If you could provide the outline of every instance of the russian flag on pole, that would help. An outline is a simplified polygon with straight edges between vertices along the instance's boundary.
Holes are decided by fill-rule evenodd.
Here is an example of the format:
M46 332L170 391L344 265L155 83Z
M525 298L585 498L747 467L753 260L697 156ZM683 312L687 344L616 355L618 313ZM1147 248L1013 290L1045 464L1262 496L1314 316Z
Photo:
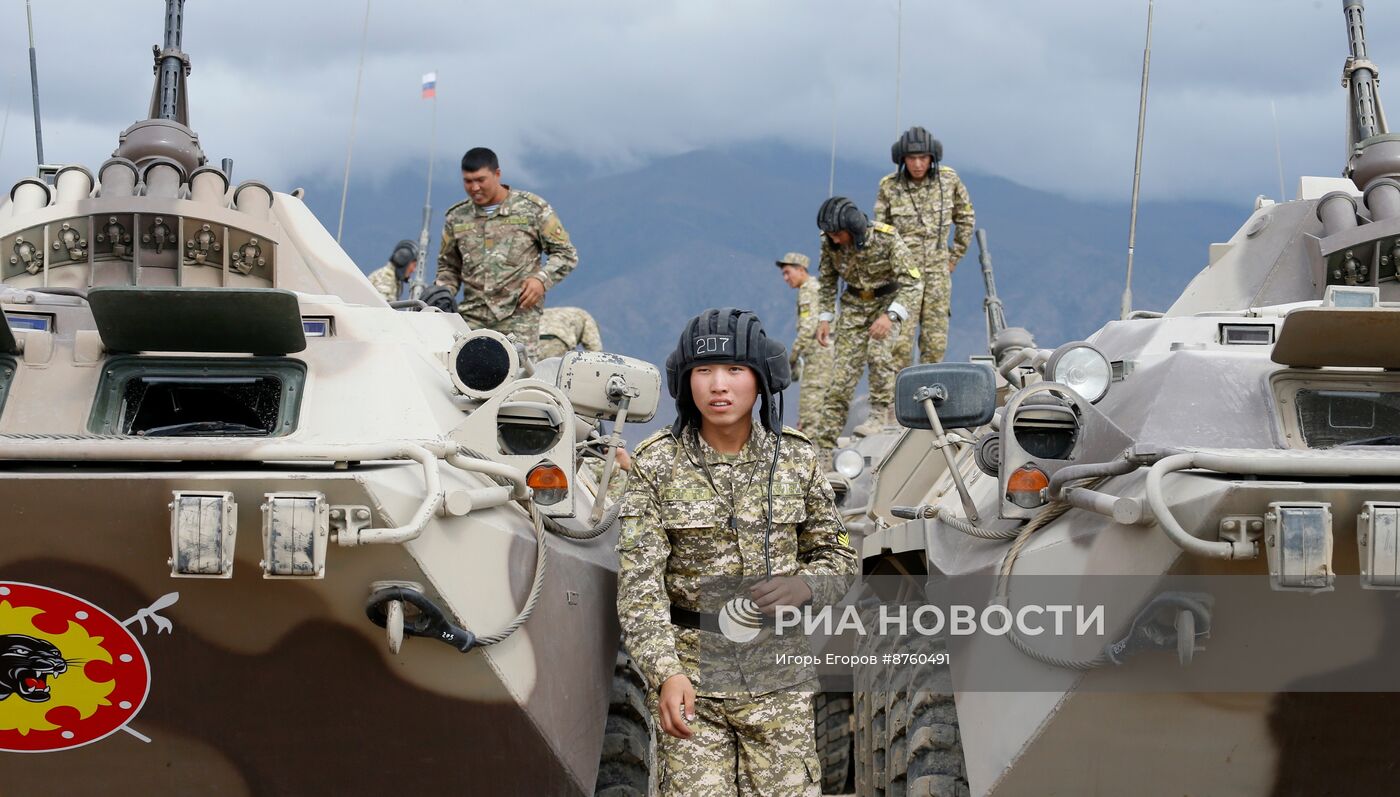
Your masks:
M431 72L423 75L422 80L422 92L421 97L424 99L435 98L436 94L436 72Z

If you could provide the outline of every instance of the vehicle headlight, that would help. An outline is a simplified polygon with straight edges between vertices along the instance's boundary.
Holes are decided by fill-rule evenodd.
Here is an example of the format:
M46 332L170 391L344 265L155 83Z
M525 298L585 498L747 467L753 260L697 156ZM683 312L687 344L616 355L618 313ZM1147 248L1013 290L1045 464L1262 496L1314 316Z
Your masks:
M855 479L863 472L865 464L864 457L860 452L850 448L838 450L833 457L833 468L839 473L849 479Z
M1107 393L1112 379L1112 368L1106 356L1093 346L1084 342L1076 342L1063 345L1053 352L1046 365L1046 372L1052 381L1066 385L1092 404L1098 401Z

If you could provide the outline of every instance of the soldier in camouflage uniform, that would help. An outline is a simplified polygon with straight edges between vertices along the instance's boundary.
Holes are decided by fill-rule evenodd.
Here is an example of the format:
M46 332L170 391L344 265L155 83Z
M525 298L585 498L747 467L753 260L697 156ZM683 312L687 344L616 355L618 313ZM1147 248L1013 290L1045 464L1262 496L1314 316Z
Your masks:
M920 275L898 233L886 223L871 223L850 199L835 196L824 203L818 213L818 227L824 232L819 269L820 308L816 338L820 345L829 347L833 320L836 326L834 363L821 414L820 426L812 431L815 444L824 450L833 448L846 421L849 405L863 370L869 365L869 417L854 430L858 435L874 434L886 424L894 395L894 381L899 367L894 359L894 346L918 299ZM840 315L835 314L840 280L847 286L841 295Z
M525 346L532 359L538 360L538 334L545 292L576 267L579 255L549 203L536 195L501 184L498 158L489 148L473 148L464 155L461 163L464 185L470 197L447 210L435 282L455 292L461 284L464 291L458 310L471 327L492 329L514 337Z
M776 262L787 285L797 291L797 329L789 360L794 380L800 383L798 429L811 434L819 425L825 391L831 377L834 347L818 345L815 338L819 309L819 292L817 280L811 278L808 269L810 261L806 255L790 251Z
M875 208L875 220L894 226L913 254L916 267L922 272L923 280L920 302L912 307L918 321L919 359L925 363L941 361L946 351L951 294L951 275L969 247L974 232L975 216L968 191L954 170L941 164L942 145L923 128L915 126L906 131L892 147L892 160L899 166L896 172L884 177L879 184ZM915 325L911 321L896 347L896 361L903 367L911 362ZM948 247L949 227L956 224L952 245Z
M539 359L559 357L581 345L583 350L595 352L604 350L598 326L591 314L579 307L545 307L541 318L539 336Z
M406 239L399 242L385 265L368 275L371 285L389 302L398 301L405 285L416 269L418 258L418 245L412 241Z
M801 433L781 427L774 397L790 382L784 347L768 339L752 312L727 309L707 311L689 322L667 364L668 389L676 399L677 422L638 445L620 513L618 607L624 643L649 684L649 706L664 733L658 741L660 795L706 797L819 795L820 773L813 728L811 670L776 667L772 648L811 653L804 639L794 633L749 646L724 631L718 614L739 595L753 612L772 616L780 606L828 605L840 599L856 569L856 560L834 506L832 489L818 466L817 451ZM753 410L761 396L760 425L753 424Z

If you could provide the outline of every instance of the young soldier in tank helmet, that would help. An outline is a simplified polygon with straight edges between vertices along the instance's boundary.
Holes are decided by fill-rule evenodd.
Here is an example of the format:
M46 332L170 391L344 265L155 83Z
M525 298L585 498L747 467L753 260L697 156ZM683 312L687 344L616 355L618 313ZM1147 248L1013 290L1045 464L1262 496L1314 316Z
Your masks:
M388 303L400 300L403 288L416 269L419 256L417 243L406 239L397 243L386 264L369 275L370 282Z
M834 349L816 343L815 334L820 311L818 282L809 275L809 258L801 253L789 252L776 262L785 283L797 291L796 322L796 336L789 359L794 381L800 384L798 428L811 435L819 425L825 391L831 377Z
M758 318L751 311L712 308L688 322L666 364L668 388L676 400L677 422L638 445L620 513L618 609L625 645L649 684L649 705L659 728L660 794L664 796L819 795L820 765L815 752L810 669L776 667L772 648L811 652L799 633L765 637L752 645L725 620L746 612L755 629L782 606L833 603L843 595L857 566L814 447L801 433L780 426L780 392L790 382L785 347L767 337Z
M502 184L499 160L492 150L478 146L465 152L460 166L468 198L446 210L436 283L455 294L460 285L464 291L457 309L472 328L486 328L513 336L526 347L531 359L538 360L538 334L545 293L573 270L578 262L578 253L552 207L540 196Z
M904 132L892 146L892 159L898 170L880 180L875 207L875 220L894 226L910 250L923 277L920 301L911 307L913 317L896 346L895 358L901 367L911 362L916 321L918 326L919 360L924 363L941 361L946 351L951 294L951 275L968 248L974 233L975 215L968 191L954 170L942 164L942 144L921 127L915 126ZM949 227L956 224L951 248L948 243Z
M849 404L863 371L869 366L869 416L855 431L859 436L878 432L887 421L894 396L894 383L898 369L893 348L919 297L920 275L908 249L892 226L870 221L849 198L834 196L823 203L816 219L823 236L819 269L820 309L816 338L823 347L831 345L831 329L836 327L834 363L818 429L812 431L815 445L828 450L834 447L846 420ZM840 281L845 283L838 316L836 305Z

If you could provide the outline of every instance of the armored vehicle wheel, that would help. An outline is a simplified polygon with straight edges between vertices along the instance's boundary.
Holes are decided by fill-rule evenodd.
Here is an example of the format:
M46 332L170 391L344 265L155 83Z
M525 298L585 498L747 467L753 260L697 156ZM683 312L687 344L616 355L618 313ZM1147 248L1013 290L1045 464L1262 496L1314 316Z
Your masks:
M920 688L936 682L932 666L925 666L903 678L896 672L868 667L858 668L856 679L855 709L856 789L860 797L968 797L969 792L953 693ZM876 684L876 678L887 675L893 679L893 683Z
M814 697L814 709L816 746L822 769L822 789L824 794L849 794L848 785L850 780L853 737L852 728L852 699L850 695L822 693Z
M595 790L595 797L646 797L649 793L655 755L655 738L646 701L645 683L625 651L618 651L600 763Z

